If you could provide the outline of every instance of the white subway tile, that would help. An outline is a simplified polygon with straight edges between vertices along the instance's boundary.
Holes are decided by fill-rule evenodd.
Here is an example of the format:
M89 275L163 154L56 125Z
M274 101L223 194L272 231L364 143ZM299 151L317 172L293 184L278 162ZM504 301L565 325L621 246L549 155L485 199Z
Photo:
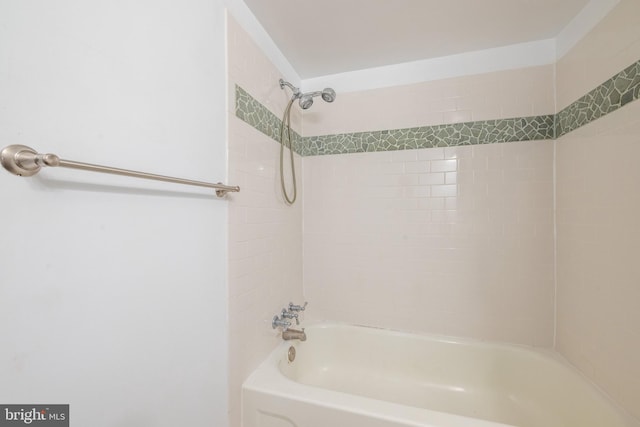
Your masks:
M433 185L431 190L432 194L432 197L457 197L457 185Z
M419 180L419 185L436 185L445 183L445 174L441 172L439 173L435 173L421 174Z
M440 160L445 158L445 148L428 148L424 149L418 150L418 160Z
M418 160L418 150L401 150L399 151L392 151L391 158L393 162L410 162Z
M404 165L405 172L410 174L417 173L425 173L430 171L430 162L426 161L419 161L415 162L406 162Z
M451 172L457 170L458 161L455 159L448 160L431 160L431 172Z

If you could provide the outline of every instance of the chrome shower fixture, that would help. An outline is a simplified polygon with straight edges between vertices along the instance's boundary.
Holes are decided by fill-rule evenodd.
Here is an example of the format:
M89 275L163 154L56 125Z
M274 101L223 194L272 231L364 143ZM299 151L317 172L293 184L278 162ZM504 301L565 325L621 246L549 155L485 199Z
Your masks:
M336 92L331 88L326 88L321 91L302 93L299 88L296 87L280 78L279 82L282 90L285 86L290 88L292 91L292 100L298 99L299 104L302 109L309 109L313 104L313 97L321 96L324 101L329 102L333 102L336 97Z
M301 108L304 110L308 109L312 106L314 97L321 96L324 101L329 102L333 102L336 97L336 92L330 88L326 88L321 91L302 93L299 88L279 78L280 89L287 87L292 91L292 95L284 111L282 120L280 124L280 176L282 192L286 203L291 205L295 202L297 195L297 190L294 159L293 152L293 142L290 124L290 113L293 102L297 99ZM289 197L285 184L283 158L285 145L289 148L293 189L292 197Z

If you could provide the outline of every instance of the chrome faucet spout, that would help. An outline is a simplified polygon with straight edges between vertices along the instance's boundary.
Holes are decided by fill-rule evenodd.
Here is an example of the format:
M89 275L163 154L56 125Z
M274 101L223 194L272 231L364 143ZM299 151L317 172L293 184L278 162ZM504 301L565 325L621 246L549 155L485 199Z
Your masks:
M295 340L306 341L307 337L304 328L301 329L303 330L298 330L290 328L282 332L282 338L285 340Z

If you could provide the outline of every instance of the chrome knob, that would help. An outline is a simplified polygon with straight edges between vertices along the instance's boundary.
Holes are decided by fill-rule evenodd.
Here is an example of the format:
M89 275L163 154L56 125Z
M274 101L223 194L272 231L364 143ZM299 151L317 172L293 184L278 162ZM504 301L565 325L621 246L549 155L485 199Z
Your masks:
M305 302L304 305L305 306L295 305L291 302L289 304L289 311L297 311L295 312L305 311L308 302Z
M295 319L296 325L300 325L299 316L297 313L294 313L283 308L282 310L282 314L281 316L282 318Z
M280 327L284 330L286 330L291 326L291 322L280 318L277 315L273 317L272 324L272 328L275 329L279 327Z

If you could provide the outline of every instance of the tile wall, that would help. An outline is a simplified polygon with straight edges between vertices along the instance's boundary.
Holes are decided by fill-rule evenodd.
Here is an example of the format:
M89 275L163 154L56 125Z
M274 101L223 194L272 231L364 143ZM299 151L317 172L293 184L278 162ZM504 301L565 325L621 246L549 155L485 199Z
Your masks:
M333 154L410 149L543 139L553 139L554 94L552 85L554 71L552 65L512 70L381 89L340 94L333 104L320 103L304 113L304 130L303 155Z
M640 193L637 188L640 183L640 102L634 101L622 108L558 139L557 144L557 241L558 248L557 349L635 416L640 418L640 289L640 270L637 258L640 251ZM563 108L616 73L640 59L640 2L623 0L614 10L557 65L558 107Z
M296 131L291 134L294 150L302 156L405 150L425 148L461 146L509 142L554 139L556 130L555 115L547 114L535 116L497 119L468 122L422 126L407 128L312 136L300 136ZM242 88L236 85L236 116L251 126L275 140L279 141L281 126L281 120ZM566 119L570 119L581 113L582 108L567 109Z
M553 141L531 141L525 142L304 157L304 273L305 295L314 305L313 317L385 327L547 346L553 345L554 257L553 228ZM377 127L396 129L408 126L448 126L454 120L498 120L521 116L554 114L553 67L548 66L471 76L399 87L343 94L332 104L320 105L317 111L304 114L305 137L321 130L314 120L327 121L327 132L357 132ZM454 140L448 135L443 142L450 143Z
M246 378L280 341L278 334L271 327L271 318L291 300L302 301L302 202L288 208L284 203L280 192L278 169L279 144L235 116L235 96L236 84L244 87L265 106L278 114L284 110L288 97L277 85L280 74L232 17L228 15L228 59L229 181L241 186L241 193L229 194L229 248L230 398L230 426L240 426L240 392L242 383ZM301 119L298 111L293 111L292 126L299 131ZM296 154L296 169L301 172L301 158ZM301 187L298 197L302 198Z
M408 131L405 138L421 142L436 140L432 145L459 145L465 130L479 133L463 142L482 145L409 150L410 145L373 148L399 150L365 154L316 156L304 157L304 273L305 297L313 301L315 318L347 321L381 326L548 346L553 344L554 258L553 223L553 143L548 140L553 138L553 66L513 70L402 87L394 97L389 89L381 89L381 103L376 107L397 120L386 122L395 129L407 124L405 114L398 114L402 104L439 96L429 102L433 110L421 109L430 134ZM273 139L278 119L250 95L243 87L236 87L236 115ZM359 108L356 94L345 94L353 107L337 114L330 109L340 103L318 105L318 111L308 110L304 116L320 114L342 130L354 130L353 124L370 120L371 109ZM444 112L436 119L432 112L449 108L469 118L486 118L467 127L447 123ZM531 129L528 143L486 144L519 140L513 125L522 123L522 131ZM394 132L380 131L359 140L383 141ZM550 118L530 121L511 118L518 113ZM302 139L302 154L315 139L305 135ZM344 139L336 145L337 152L345 153ZM374 90L361 95L368 100ZM546 124L545 131L539 134L540 124ZM516 99L506 97L508 93L519 95ZM536 134L547 140L534 141Z
M333 103L316 102L312 109L305 111L303 130L304 136L313 136L417 127L506 118L539 116L555 113L553 85L554 67L549 65L524 69L482 74L387 88L339 94Z
M303 137L301 154L305 156L367 152L417 149L424 148L461 146L535 140L554 139L554 115L550 115L510 118L415 127L411 128L361 132L344 134Z
M313 305L312 317L391 328L548 346L553 344L554 256L553 229L553 141L535 141L505 144L304 157L304 274L305 296Z
M304 281L306 298L314 303L313 317L385 327L547 346L553 345L554 275L553 197L553 140L481 145L304 157ZM315 114L328 122L329 131L360 131L359 123L378 123L370 117L390 116L383 126L393 128L418 124L423 113L423 124L442 125L451 117L443 110L449 108L469 119L489 120L510 118L514 114L553 114L553 67L537 67L400 87L395 95L392 89L381 89L378 97L375 91L346 94L333 105L322 105ZM405 104L427 103L433 107L412 111L412 121L407 120ZM518 93L518 98L507 98L510 89ZM307 112L303 123L307 131Z
M556 83L557 111L560 111L614 75L640 59L640 40L638 36L640 29L638 18L640 11L640 3L636 0L620 0L619 4L588 34L566 55L557 62L556 70L557 78Z
M640 252L640 191L640 169L636 161L640 158L640 102L635 102L627 107L567 135L558 141L557 154L558 305L557 348L560 352L636 416L640 417L640 293L640 264L637 259Z
M618 73L575 101L555 115L555 136L559 138L566 134L591 122L614 112L632 102L640 98L640 61L636 61Z

